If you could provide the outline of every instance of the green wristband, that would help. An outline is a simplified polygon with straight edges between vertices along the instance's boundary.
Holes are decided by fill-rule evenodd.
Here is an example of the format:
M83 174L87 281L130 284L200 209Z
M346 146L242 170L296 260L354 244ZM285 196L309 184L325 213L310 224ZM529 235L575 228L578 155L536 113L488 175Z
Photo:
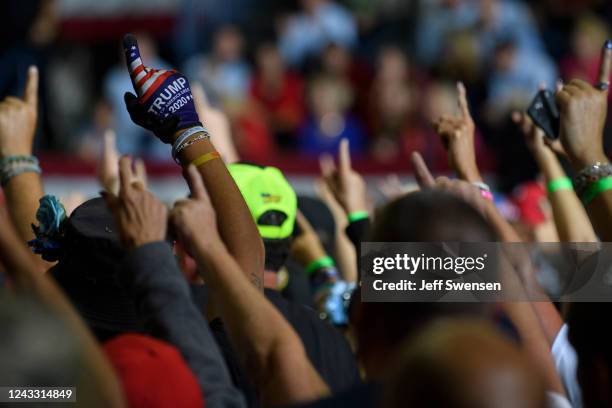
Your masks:
M335 266L335 263L333 259L329 256L324 256L312 262L306 267L306 271L309 275L315 271L324 267L331 267Z
M573 186L572 182L569 177L561 177L550 181L547 185L547 189L548 193L553 193L560 190L573 190Z
M366 211L357 211L348 214L348 219L349 223L355 222L358 221L369 218L369 213Z
M582 200L584 205L588 205L593 199L603 192L610 190L612 190L612 176L608 176L600 179L590 184L587 188L582 196Z

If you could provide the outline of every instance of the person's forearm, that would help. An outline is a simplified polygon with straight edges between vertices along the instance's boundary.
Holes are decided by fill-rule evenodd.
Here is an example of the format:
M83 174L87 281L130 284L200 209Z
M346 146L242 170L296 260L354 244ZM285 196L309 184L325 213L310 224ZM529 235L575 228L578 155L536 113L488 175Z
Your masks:
M131 251L124 260L122 277L134 298L147 327L153 335L164 340L177 347L191 369L198 379L207 407L244 407L245 403L240 392L234 387L220 350L215 341L206 321L190 298L190 290L178 267L170 246L164 242L156 242L139 247Z
M335 243L335 258L337 261L339 270L343 280L347 282L356 283L358 275L357 270L357 254L355 248L345 233L343 229L337 229Z
M39 201L44 195L44 189L41 177L38 173L30 172L17 175L10 180L4 188L6 204L11 219L21 240L25 243L35 238L31 225L36 223L36 215L39 205ZM35 262L39 271L44 273L55 264L46 261L29 251L29 255Z
M369 218L364 218L356 221L349 222L345 230L346 235L355 248L357 255L360 252L361 242L365 240L367 235L370 228L370 222Z
M518 282L515 282L516 290L524 291L526 285L529 289L529 295L540 298L547 298L533 274L531 261L527 261L529 254L525 252L525 248L520 247L506 246L506 253L515 270L528 269L526 272L521 274L523 280L520 284L524 287L520 288ZM544 301L540 302L535 302L531 304L533 312L537 318L537 323L544 334L548 345L551 345L562 325L562 319L550 301ZM490 203L486 212L487 218L496 231L500 240L511 245L517 245L522 241L514 229L499 213L495 208L493 203ZM514 275L517 279L519 275Z
M561 189L548 194L552 209L553 217L559 236L561 242L596 242L597 238L587 214L582 204L572 189ZM546 183L566 177L566 175L554 152L548 149L534 156L545 178Z
M471 183L482 183L483 179L477 166L476 162L468 164L462 163L454 164L453 162L455 172L460 179Z
M542 301L540 302L532 302L531 304L549 346L551 347L563 324L563 319L553 303L549 301ZM543 292L541 296L546 296Z
M30 172L26 172L13 177L8 182L4 189L6 204L11 218L21 239L25 242L35 238L31 225L36 222L36 214L39 204L39 199L43 197L44 193L41 177L38 173Z
M219 159L214 159L198 167L216 213L219 232L228 250L255 286L262 290L264 262L264 249L262 240L246 203L223 161ZM178 156L185 166L205 154L216 151L213 144L208 141L203 141L187 148Z
M194 255L207 283L217 296L220 316L227 328L231 340L239 357L260 388L266 405L285 405L313 400L329 394L329 390L308 359L301 341L290 325L276 309L243 275L238 264L227 251L222 243L217 243L214 248L197 245Z
M101 406L116 407L126 406L122 389L111 365L102 352L97 342L79 315L50 276L40 274L36 263L23 243L21 243L7 219L2 220L0 215L0 260L5 266L12 281L14 290L18 293L32 297L48 308L52 312L64 319L81 346L88 379L93 385L101 400Z
M521 346L525 351L536 363L546 384L547 390L565 394L552 359L550 344L545 335L536 312L536 307L530 300L541 299L540 294L534 293L533 289L526 290L524 281L526 274L523 269L530 267L529 261L525 262L526 255L523 248L514 244L508 244L501 247L503 256L499 257L499 274L504 290L505 301L501 305L507 316L512 322L519 334ZM527 274L529 281L533 277Z
M504 304L504 309L513 323L519 334L522 347L538 368L544 380L548 392L549 390L565 396L565 392L562 383L558 374L551 354L550 343L547 339L534 312L533 304L528 302L511 301Z

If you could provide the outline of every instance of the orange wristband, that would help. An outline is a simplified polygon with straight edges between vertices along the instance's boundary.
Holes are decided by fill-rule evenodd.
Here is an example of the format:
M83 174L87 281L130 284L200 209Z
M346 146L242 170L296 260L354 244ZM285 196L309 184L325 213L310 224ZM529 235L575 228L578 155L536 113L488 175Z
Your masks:
M192 161L190 164L196 166L194 167L198 167L212 160L220 158L220 156L219 152L215 151L214 151L202 155Z

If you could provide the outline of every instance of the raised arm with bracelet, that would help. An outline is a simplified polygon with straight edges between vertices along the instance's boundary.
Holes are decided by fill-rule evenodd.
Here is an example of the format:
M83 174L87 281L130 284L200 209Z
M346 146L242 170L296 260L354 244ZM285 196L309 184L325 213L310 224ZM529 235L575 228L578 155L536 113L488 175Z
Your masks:
M310 362L299 337L277 309L257 290L248 281L218 235L214 210L200 175L193 166L189 166L188 173L193 198L177 202L171 213L171 223L174 227L180 241L193 255L206 282L217 295L217 306L237 355L262 393L265 406L276 406L304 402L321 398L329 393L329 389ZM196 220L200 223L196 227Z
M607 105L612 64L612 42L607 41L603 48L599 79L599 83L593 86L581 80L573 80L562 88L556 96L561 116L560 129L560 138L575 171L574 184L577 193L587 210L592 223L602 241L612 241L612 165L604 152L603 141L603 133L608 109Z
M210 135L200 122L186 76L172 70L158 70L147 67L142 62L135 38L131 35L126 35L123 42L129 72L137 95L126 93L125 98L127 108L133 121L143 127L151 131L164 143L171 144L173 157L181 166L186 167L190 164L196 166L210 194L212 204L218 217L218 226L221 237L229 251L249 278L258 288L262 289L264 258L263 243L247 206L236 185L210 139Z

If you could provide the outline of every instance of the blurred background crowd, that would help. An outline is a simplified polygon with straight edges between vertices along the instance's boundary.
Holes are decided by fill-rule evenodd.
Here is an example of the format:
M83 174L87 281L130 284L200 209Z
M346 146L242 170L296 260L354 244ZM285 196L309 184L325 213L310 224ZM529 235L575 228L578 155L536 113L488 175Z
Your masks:
M78 162L94 162L100 154L104 129L114 128L120 152L146 158L151 162L168 160L168 146L161 144L130 120L122 96L131 86L118 41L126 31L136 33L146 65L178 68L193 82L201 82L212 105L222 109L229 118L236 146L242 159L276 165L288 171L315 172L318 155L324 152L336 152L341 139L348 137L357 168L366 174L380 170L409 173L409 153L418 149L435 172L448 170L444 146L431 127L431 121L456 108L456 80L464 81L477 128L477 155L480 167L495 178L498 191L509 192L537 173L537 168L509 116L513 110L525 110L541 83L552 89L558 79L581 78L595 82L602 43L609 36L612 2L599 0L149 0L11 0L4 3L0 39L0 98L23 90L27 65L36 64L41 68L42 115L36 141L36 153L62 168Z

